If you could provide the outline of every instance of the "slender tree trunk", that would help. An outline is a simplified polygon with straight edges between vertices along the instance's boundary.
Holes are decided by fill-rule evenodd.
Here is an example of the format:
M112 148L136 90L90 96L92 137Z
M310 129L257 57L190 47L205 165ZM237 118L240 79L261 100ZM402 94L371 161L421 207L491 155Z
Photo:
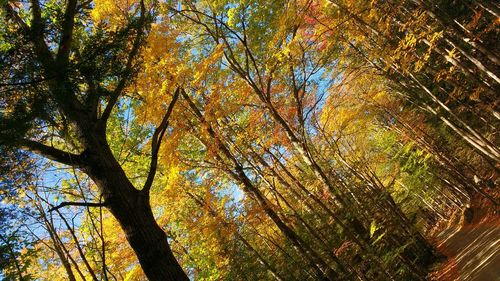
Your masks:
M264 258L240 233L237 229L233 232L237 239L238 239L254 254L259 261L271 274L276 280L281 281L285 280L275 268L268 262ZM198 197L188 191L187 193L200 207L208 209L211 216L221 221L222 226L227 227L231 227L231 223L225 220L226 219L222 216L201 198Z
M420 0L414 0L412 1L424 8L426 13L437 21L446 28L446 32L450 29L457 34L457 37L461 39L464 43L468 44L482 53L494 64L500 63L500 60L496 54L492 52L480 42L473 40L474 35L469 32L465 30L454 20L449 18L441 12L435 4Z
M443 122L467 142L479 153L484 157L491 159L496 163L500 161L500 152L497 147L471 127L459 117L430 91L426 86L422 84L420 80L410 73L407 75L401 73L400 75L407 80L415 83L415 87L419 88L426 94L441 108L461 125L461 126L458 126L452 122L447 118L443 116L439 117ZM389 79L394 80L396 83L401 84L400 80L393 77L371 60L365 56L361 50L360 50L351 43L349 44L369 62L373 66L377 69L382 71ZM354 19L371 31L376 35L382 34L360 18L356 16ZM383 62L392 68L397 74L399 71L396 65L389 63ZM466 70L461 71L466 75L470 75L470 73ZM414 0L414 1L423 5L421 0ZM355 15L348 10L346 10L349 14L354 16ZM437 112L430 112L436 115L438 115ZM456 60L450 62L457 64ZM487 84L486 87L490 87ZM461 128L463 125L464 129Z
M98 279L94 271L90 265L77 238L74 230L70 225L66 219L61 213L58 209L57 212L65 225L70 233L72 237L78 252L81 258L89 273L94 281L97 281Z
M252 182L245 173L242 166L227 147L225 142L218 137L214 130L204 117L196 105L186 93L182 92L183 97L187 101L189 106L200 122L207 126L208 133L219 149L221 153L215 156L216 160L229 166L228 172L230 176L241 184L244 192L254 199L285 236L292 244L297 251L303 255L304 259L308 260L311 267L314 271L317 278L321 280L334 280L338 277L338 273L333 270L318 254L318 253L300 238L294 230L287 225L271 206L264 195ZM228 164L224 161L223 156L229 160L230 164ZM340 268L341 272L346 272L344 268Z
M0 232L0 240L5 244L10 256L13 261L14 265L16 269L16 272L18 276L20 281L24 281L23 270L22 270L18 260L17 259L16 255L11 245L8 240L8 238L5 238Z
M42 219L43 219L50 237L54 245L54 247L55 251L59 258L67 274L68 280L72 281L76 281L76 278L71 267L71 265L63 250L64 249L60 246L64 246L57 235L57 233L53 226L46 217L45 214L42 214Z

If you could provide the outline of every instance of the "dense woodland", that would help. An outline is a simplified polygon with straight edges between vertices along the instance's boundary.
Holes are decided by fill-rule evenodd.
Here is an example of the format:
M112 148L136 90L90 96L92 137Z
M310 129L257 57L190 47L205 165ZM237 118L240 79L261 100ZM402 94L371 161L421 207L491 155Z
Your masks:
M200 0L164 1L146 0L1 0L0 15L0 280L423 280L440 255L429 239L429 233L454 213L463 211L476 195L497 206L498 199L489 192L497 187L500 155L498 138L500 67L498 44L500 5L494 0Z

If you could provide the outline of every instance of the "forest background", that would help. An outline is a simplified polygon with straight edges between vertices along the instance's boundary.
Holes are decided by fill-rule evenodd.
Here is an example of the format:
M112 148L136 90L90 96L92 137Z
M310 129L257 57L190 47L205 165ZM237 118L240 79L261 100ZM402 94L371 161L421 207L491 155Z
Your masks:
M491 193L497 185L500 154L498 143L498 97L499 83L498 30L500 10L496 1L442 0L371 0L239 0L192 1L116 0L16 1L2 0L0 12L0 172L0 252L1 278L8 280L273 280L425 280L427 271L440 255L429 241L431 231L467 206L477 195L497 207L498 198Z

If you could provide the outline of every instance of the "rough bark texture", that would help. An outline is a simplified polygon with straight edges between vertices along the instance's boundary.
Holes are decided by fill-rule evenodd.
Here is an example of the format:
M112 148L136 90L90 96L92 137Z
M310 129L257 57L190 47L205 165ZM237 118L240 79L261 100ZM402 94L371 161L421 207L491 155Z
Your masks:
M117 220L125 233L127 239L137 256L141 266L149 280L189 280L172 253L165 233L155 221L149 201L149 193L136 190L121 167L112 154L106 142L101 139L99 143L89 147L85 154L89 165L84 170L93 180L101 190L108 208Z

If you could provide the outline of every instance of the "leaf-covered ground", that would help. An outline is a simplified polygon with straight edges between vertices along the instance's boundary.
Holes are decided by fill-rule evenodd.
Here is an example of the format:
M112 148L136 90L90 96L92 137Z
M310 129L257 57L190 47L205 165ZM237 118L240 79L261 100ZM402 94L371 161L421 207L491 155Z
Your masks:
M500 220L498 214L498 208L488 204L481 200L477 200L474 205L482 207L472 208L473 216L471 223L467 223L464 217L450 221L448 227L436 236L437 246L440 252L448 258L430 275L430 280L437 281L496 281L500 280Z

